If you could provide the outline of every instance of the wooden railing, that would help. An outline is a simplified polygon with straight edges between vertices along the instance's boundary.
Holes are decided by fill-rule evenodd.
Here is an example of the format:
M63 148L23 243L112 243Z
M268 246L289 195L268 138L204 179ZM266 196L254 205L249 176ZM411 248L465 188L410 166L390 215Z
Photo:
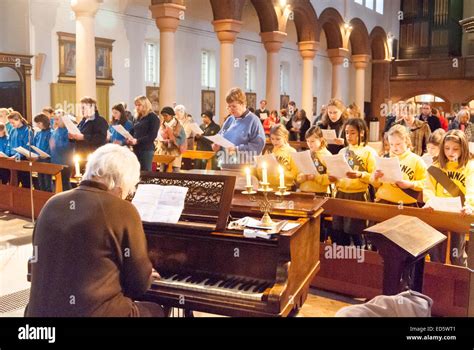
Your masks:
M56 193L63 192L61 171L67 166L48 163L21 161L17 161L9 159L0 158L0 168L6 169L10 170L10 181L8 185L0 185L0 209L7 210L14 214L29 217L31 214L31 206L30 189L26 188L18 187L18 171L29 172L50 175L55 177L55 186L54 193L37 190L33 190L34 210L35 217L37 217L41 209L48 199L52 197Z

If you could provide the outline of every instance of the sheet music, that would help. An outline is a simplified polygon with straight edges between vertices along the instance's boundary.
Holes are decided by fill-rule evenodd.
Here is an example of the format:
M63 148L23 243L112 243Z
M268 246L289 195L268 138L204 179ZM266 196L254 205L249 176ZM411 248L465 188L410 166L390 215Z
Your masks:
M376 165L376 170L380 170L385 174L379 181L387 183L395 183L403 180L402 174L398 157L386 158L382 158L377 156L375 157Z
M317 174L318 172L311 156L311 151L309 150L305 150L307 151L299 152L295 152L291 153L291 156L296 164L297 167L300 173L307 174Z
M201 129L197 123L190 123L189 126L192 132L196 135L202 135L203 133L202 129Z
M471 154L474 154L474 142L469 142L469 150Z
M328 173L331 176L333 176L339 179L347 177L346 173L353 171L347 162L343 153L340 154L323 156L325 162L327 167Z
M260 113L260 119L262 120L266 120L268 118L268 114L266 113Z
M61 116L63 122L68 131L68 133L73 134L82 134L78 128L67 115L62 115L64 116Z
M427 167L430 167L433 163L433 159L431 155L427 153L428 154L423 155L422 158L422 159Z
M4 153L0 151L0 158L8 158L8 156Z
M450 212L458 213L461 212L462 206L461 198L459 197L437 197L435 196L428 200L429 201L425 204L428 206L432 208L437 211Z
M257 164L257 168L259 169L263 168L263 163L265 163L267 168L271 171L277 171L279 166L279 164L274 155L275 154L268 154L264 155L258 156L253 156Z
M126 139L133 139L133 136L121 125L113 125L112 127L121 135Z
M33 152L32 151L30 156L30 151L27 150L21 146L14 149L14 150L24 156L28 158L39 158L39 155Z
M176 186L165 186L149 184L140 184L132 201L140 214L142 221L154 223L169 223L176 224L180 219L183 209L188 188Z
M329 144L333 144L337 138L337 137L336 133L334 129L321 129L323 136L327 141Z
M224 138L221 134L216 134L218 135L210 136L205 136L205 138L206 138L215 144L216 144L224 148L228 148L235 147L235 145L231 142Z
M43 151L37 147L33 145L31 145L31 148L42 158L50 158L51 156L47 153Z

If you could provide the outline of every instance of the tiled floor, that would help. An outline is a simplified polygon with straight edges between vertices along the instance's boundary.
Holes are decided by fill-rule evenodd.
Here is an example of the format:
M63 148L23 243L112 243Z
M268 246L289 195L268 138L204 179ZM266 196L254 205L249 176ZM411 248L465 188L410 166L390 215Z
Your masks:
M23 218L0 212L0 301L3 296L15 293L19 300L24 299L25 290L29 288L29 283L26 279L27 269L27 262L32 253L32 247L31 242L32 230L23 228L23 225L29 222ZM306 302L299 312L298 317L331 317L342 307L360 302L350 298L322 291L312 289L309 294ZM0 317L22 317L24 308L19 308L15 310L11 310L5 313L1 313L1 304L0 306ZM199 317L214 316L209 314L195 313L195 316Z

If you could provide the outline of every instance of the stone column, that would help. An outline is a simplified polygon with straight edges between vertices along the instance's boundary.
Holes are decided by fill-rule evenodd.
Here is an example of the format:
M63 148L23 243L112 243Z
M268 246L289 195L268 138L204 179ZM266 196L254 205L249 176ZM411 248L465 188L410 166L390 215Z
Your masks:
M173 107L176 102L176 60L175 53L176 49L175 34L179 24L180 19L184 17L185 6L169 3L163 3L161 4L151 5L150 9L158 27L160 31L160 107L168 106Z
M80 99L85 96L96 98L96 67L95 44L95 16L99 8L101 1L95 0L71 0L71 7L75 14L76 22L76 103L79 103Z
M287 36L287 33L275 31L273 32L265 32L260 34L265 48L267 52L266 86L266 92L267 108L270 110L278 110L280 105L280 80L279 61L278 54Z
M214 29L220 42L220 70L219 93L219 121L222 125L227 115L227 104L225 100L227 92L234 86L234 43L242 25L241 21L230 19L226 19L220 20L213 21Z
M342 75L343 65L345 61L348 57L348 49L337 48L339 49L328 49L327 52L332 64L332 78L331 93L331 97L333 98L342 99L341 81Z
M364 115L365 90L365 83L366 69L370 60L370 55L353 55L352 60L356 70L355 83L355 103L361 110L363 117Z
M302 87L302 100L301 107L305 110L310 121L312 120L313 114L313 98L314 64L314 58L316 55L317 50L319 46L319 43L314 41L306 41L304 42L299 42L299 50L303 60Z

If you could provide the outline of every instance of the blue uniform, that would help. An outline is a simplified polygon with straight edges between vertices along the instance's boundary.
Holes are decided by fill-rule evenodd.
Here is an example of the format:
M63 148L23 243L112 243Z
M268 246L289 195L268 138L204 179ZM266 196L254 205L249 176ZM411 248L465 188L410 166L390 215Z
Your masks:
M27 158L15 151L15 148L20 147L20 146L28 150L30 149L28 145L30 141L29 138L29 131L27 126L23 126L19 128L13 128L9 136L10 148L10 156L15 156L23 160ZM33 141L33 134L34 133L30 132L31 137L31 141Z
M74 148L72 143L69 141L67 128L63 128L58 128L52 131L50 139L51 162L55 164L67 165L68 167L64 168L62 172L61 171L62 177L63 191L71 189L70 179L71 173L71 168L73 161L73 152Z
M124 145L126 144L126 140L125 137L124 137L114 129L112 125L109 127L109 131L111 134L110 143L120 142L120 145ZM133 128L133 124L128 119L123 126L129 133ZM113 125L117 125L119 124L115 124Z
M9 140L7 136L3 136L5 137L0 137L0 152L4 153L6 156L10 156L10 153Z

